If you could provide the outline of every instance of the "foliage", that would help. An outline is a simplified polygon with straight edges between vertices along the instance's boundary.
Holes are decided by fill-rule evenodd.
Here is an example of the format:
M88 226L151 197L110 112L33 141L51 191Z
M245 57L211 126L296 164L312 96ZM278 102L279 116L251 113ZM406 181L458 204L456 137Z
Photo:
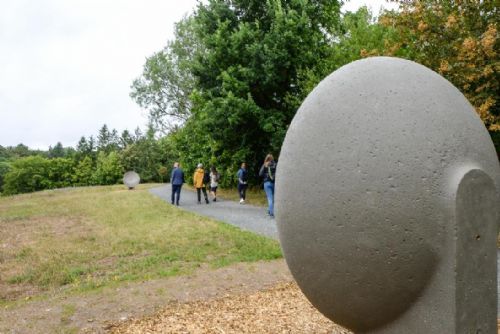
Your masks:
M4 179L5 175L9 172L11 168L10 164L7 160L0 158L0 194L2 191L3 186L4 182Z
M159 143L154 137L154 132L152 128L150 128L146 136L140 139L133 144L129 145L123 150L121 154L123 165L125 170L133 170L139 174L143 182L161 181L161 177L158 173L158 169L166 162L164 153L160 151Z
M10 170L5 174L4 178L3 193L7 195L30 192L47 189L57 188L70 186L72 181L72 176L73 162L71 159L59 158L49 159L38 156L31 156L29 157L21 158L12 162Z
M124 173L124 169L119 156L117 152L113 151L108 154L107 155L104 151L100 151L97 156L96 169L92 176L92 183L102 185L110 185L118 183L122 178Z
M86 156L78 162L74 169L73 180L73 185L78 186L87 186L92 185L94 180L93 177L94 167L92 159L90 156Z
M243 160L250 165L252 179L256 179L258 167L264 155L270 151L279 153L286 130L299 104L298 96L302 95L299 79L300 72L313 67L328 54L331 33L338 28L340 3L336 1L266 1L233 1L213 0L206 3L200 3L191 20L198 47L188 58L189 69L195 79L195 88L190 96L192 104L191 114L182 127L173 134L176 146L188 171L192 171L197 163L216 164L223 173L222 185L235 184L234 174Z
M495 1L447 1L425 0L416 1L398 0L400 11L388 13L380 20L384 25L394 27L398 32L398 38L394 40L390 47L405 50L409 58L418 62L441 74L462 91L474 107L486 126L491 131L500 131L500 101L498 95L500 88L499 76L500 64L499 52L500 48L499 27L499 8Z
M186 121L191 114L191 105L190 96L194 88L195 79L189 69L189 63L199 49L198 40L194 33L194 22L192 17L186 17L175 25L175 40L168 43L164 49L147 58L142 75L133 82L130 96L142 107L149 111L150 119L161 131L170 130L173 125Z
M300 103L321 80L340 67L353 61L361 59L368 56L387 55L405 57L404 50L390 46L397 35L397 31L392 27L383 25L376 22L370 11L365 7L361 7L355 12L348 12L343 15L340 22L340 28L335 36L335 40L329 49L328 55L313 68L302 71L300 77L301 79L300 83L302 95L298 97L297 103Z

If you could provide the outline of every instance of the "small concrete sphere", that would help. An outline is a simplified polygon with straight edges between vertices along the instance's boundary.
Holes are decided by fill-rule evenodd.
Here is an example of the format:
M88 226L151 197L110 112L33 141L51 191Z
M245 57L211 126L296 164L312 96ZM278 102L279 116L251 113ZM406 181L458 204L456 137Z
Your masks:
M132 189L136 187L140 182L140 175L133 171L129 171L125 173L123 179L123 183L130 189Z
M488 133L472 106L456 88L441 76L425 67L411 61L386 57L373 57L348 64L329 75L306 98L289 127L280 155L276 179L275 209L280 241L289 267L298 284L315 307L332 320L357 332L365 332L383 327L401 316L422 296L437 277L443 277L453 270L439 271L443 263L453 263L454 221L457 186L470 170L479 170L482 178L497 195L500 188L500 169L496 153ZM440 293L438 287L432 292Z

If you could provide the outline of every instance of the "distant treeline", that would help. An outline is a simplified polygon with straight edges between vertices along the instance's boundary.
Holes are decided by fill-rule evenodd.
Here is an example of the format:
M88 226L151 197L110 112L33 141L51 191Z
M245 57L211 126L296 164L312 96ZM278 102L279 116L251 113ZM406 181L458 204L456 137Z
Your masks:
M161 182L168 179L169 170L174 158L169 147L168 138L156 139L151 128L144 134L137 128L133 134L126 130L119 135L115 129L110 131L105 124L100 130L96 139L91 136L89 138L81 137L76 148L64 147L60 142L46 151L40 150L32 150L22 144L12 147L0 147L0 191L6 195L49 189L76 186L103 185L115 184L121 182L124 172L129 170L133 170L139 173L143 182Z

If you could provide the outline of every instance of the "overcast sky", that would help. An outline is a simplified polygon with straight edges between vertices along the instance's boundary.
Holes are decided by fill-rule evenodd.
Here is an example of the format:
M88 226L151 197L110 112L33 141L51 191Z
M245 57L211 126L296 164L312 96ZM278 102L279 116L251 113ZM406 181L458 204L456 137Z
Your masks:
M75 146L81 136L96 135L98 129L104 124L121 132L125 129L134 130L137 126L144 128L147 121L146 114L129 97L131 81L140 75L146 57L159 50L173 37L173 25L196 6L195 0L0 0L0 146L11 146L23 143L31 148L46 149L60 141L65 146ZM363 4L368 4L377 13L381 5L387 6L383 0L351 0L343 9L353 11Z

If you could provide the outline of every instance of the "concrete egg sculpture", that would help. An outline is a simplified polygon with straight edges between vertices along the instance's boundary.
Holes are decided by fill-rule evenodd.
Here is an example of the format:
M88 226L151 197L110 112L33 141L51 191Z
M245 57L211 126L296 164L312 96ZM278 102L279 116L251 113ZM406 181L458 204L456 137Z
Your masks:
M354 62L339 69L323 80L306 98L289 127L281 152L276 181L276 211L279 235L286 260L295 279L312 304L333 321L358 333L496 333L496 246L499 218L500 167L494 147L487 131L471 105L453 85L436 73L416 63L396 58L375 57Z

